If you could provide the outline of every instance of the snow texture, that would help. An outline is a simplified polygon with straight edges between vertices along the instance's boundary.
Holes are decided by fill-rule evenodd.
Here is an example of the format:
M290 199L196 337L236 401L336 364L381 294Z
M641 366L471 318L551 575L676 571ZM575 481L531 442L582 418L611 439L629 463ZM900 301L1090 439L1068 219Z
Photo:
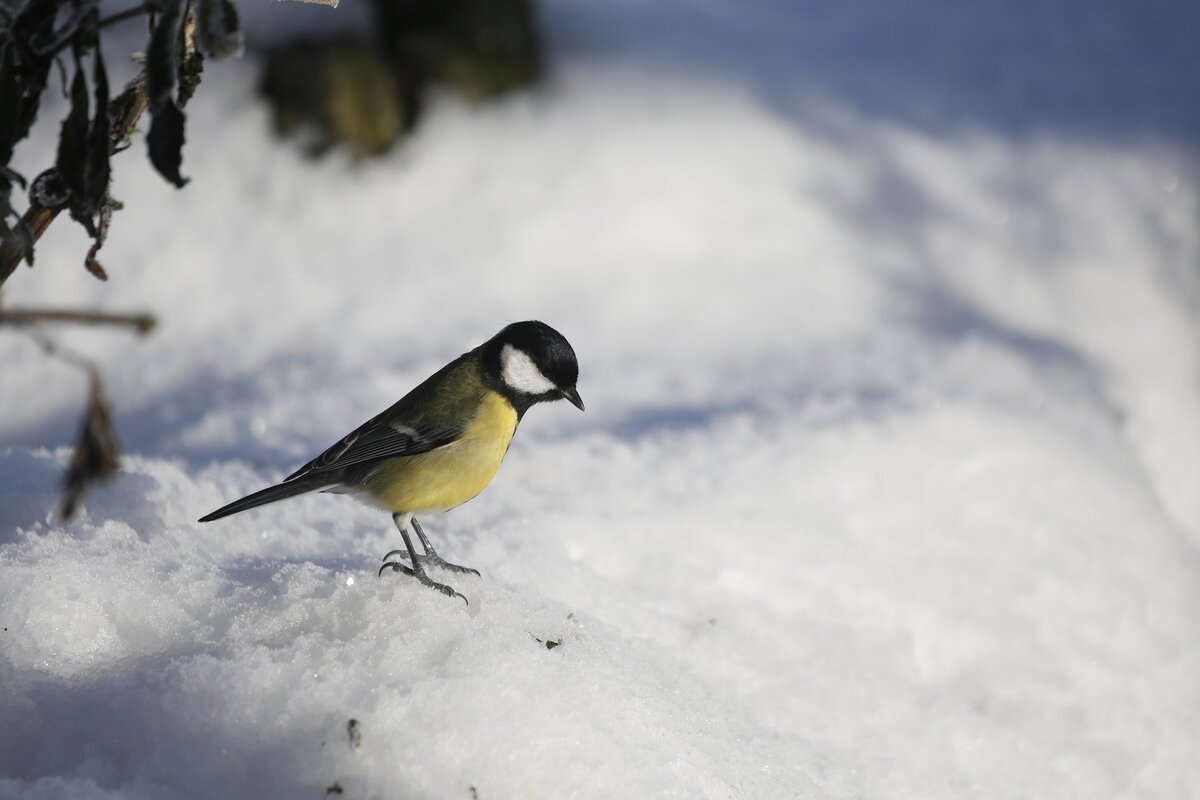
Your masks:
M79 329L54 334L101 364L125 453L119 478L88 496L76 521L58 521L59 483L84 397L84 379L9 329L0 343L0 798L321 798L334 784L356 798L1180 798L1200 796L1200 190L1193 147L1200 130L1200 9L1181 2L681 2L554 0L543 7L553 74L546 86L482 109L437 97L413 140L366 170L336 158L313 164L269 136L266 112L252 96L254 60L211 66L189 114L185 191L166 186L135 151L116 164L115 194L125 202L101 256L112 277L103 285L82 273L83 235L60 222L6 288L5 302L154 310L163 324L150 338ZM438 574L470 598L469 608L393 573L375 578L379 556L400 544L387 516L341 496L309 495L201 526L198 516L283 476L506 322L538 317L565 333L579 355L585 415L563 402L530 411L494 484L472 503L423 522L446 559L480 568L483 577ZM269 4L247 9L253 43L294 14L324 21L353 10ZM58 114L50 107L18 155L29 168L52 160Z

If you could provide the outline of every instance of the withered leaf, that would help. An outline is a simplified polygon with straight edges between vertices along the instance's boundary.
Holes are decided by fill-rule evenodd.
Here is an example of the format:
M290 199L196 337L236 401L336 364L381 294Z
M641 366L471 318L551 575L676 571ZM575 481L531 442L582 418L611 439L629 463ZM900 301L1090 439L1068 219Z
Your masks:
M180 28L183 20L184 0L153 0L152 4L160 13L147 47L145 71L150 108L154 113L171 100L178 76L177 64Z
M179 174L182 161L182 147L184 143L184 131L185 115L171 99L157 111L152 113L151 125L147 138L150 160L160 174L178 188L182 188L189 180Z
M60 513L64 519L71 519L83 496L94 483L111 478L117 472L119 447L112 428L103 386L98 374L92 370L88 402L70 465L64 481L65 496Z
M85 174L87 155L89 124L89 102L85 76L77 58L70 93L70 110L62 125L56 162L56 166L66 185L68 191L71 216L83 225L91 236L95 237L95 226L91 217L86 211L86 197Z
M95 218L105 204L110 178L109 90L105 66L99 47L94 52L94 87L95 111L88 136L84 180L86 210L91 217Z

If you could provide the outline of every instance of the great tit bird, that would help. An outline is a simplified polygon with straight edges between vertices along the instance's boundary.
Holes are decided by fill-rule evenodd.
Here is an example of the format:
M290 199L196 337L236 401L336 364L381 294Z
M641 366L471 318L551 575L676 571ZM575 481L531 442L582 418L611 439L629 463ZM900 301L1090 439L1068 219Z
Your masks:
M391 512L405 547L385 554L379 574L389 567L449 596L465 598L451 587L428 578L426 564L457 572L479 574L476 570L448 563L437 555L414 515L449 510L477 496L495 476L523 414L536 403L566 399L582 411L585 407L576 388L579 367L573 348L560 333L540 321L525 321L508 325L491 339L450 362L385 411L359 427L281 482L224 506L199 520L205 522L311 491L350 493L369 505ZM416 553L409 535L410 524L422 543L424 553ZM395 556L411 562L411 567L389 559Z

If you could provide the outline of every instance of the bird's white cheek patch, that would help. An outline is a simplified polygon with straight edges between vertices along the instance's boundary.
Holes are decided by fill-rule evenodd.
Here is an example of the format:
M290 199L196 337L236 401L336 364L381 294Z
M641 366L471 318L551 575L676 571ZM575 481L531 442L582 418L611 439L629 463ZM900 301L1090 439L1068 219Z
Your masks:
M506 343L501 352L501 376L507 386L525 394L536 395L557 389L555 384L544 376L528 354Z

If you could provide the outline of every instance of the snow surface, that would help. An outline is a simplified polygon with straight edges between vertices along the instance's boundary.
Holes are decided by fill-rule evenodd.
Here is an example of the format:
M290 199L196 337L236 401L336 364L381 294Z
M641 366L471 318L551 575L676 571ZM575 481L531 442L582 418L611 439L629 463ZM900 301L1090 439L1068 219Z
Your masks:
M184 192L163 184L135 152L118 161L115 192L126 204L101 255L113 278L103 285L82 273L83 235L62 221L6 288L5 302L152 309L163 323L150 338L75 329L55 335L101 363L125 450L121 477L87 497L78 519L64 526L54 514L84 392L83 379L10 330L0 343L0 796L20 798L320 798L334 785L359 798L1183 798L1200 796L1200 186L1195 163L1200 57L1192 41L1200 13L1181 3L754 3L554 0L543 9L554 50L552 79L542 89L478 110L440 97L414 139L368 170L335 158L314 165L268 136L267 114L252 97L254 60L210 67L190 114ZM530 412L495 483L475 501L424 524L446 558L480 568L484 577L446 576L471 606L374 569L397 539L386 516L341 497L312 495L201 526L196 517L282 476L506 322L539 317L563 331L580 355L585 415L563 402ZM275 3L245 10L260 31L291 15L354 13L350 2L337 11ZM29 168L52 159L55 113L19 154Z

